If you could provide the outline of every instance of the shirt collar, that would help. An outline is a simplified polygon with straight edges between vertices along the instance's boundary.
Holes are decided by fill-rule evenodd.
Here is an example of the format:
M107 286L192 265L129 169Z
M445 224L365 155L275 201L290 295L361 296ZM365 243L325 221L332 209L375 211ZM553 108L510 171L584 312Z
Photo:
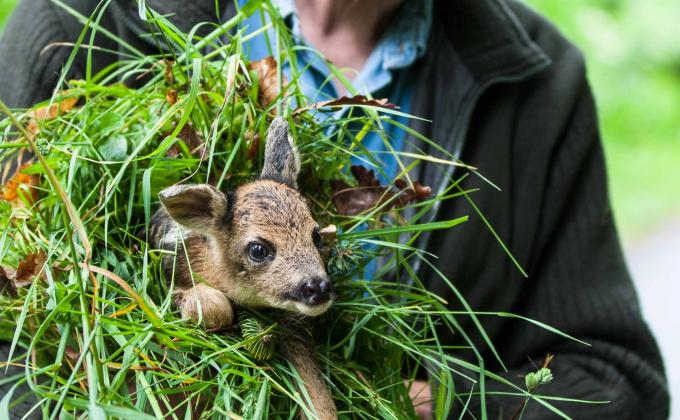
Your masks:
M433 0L405 0L380 40L353 81L354 87L362 94L373 93L388 85L393 79L392 71L408 67L425 54L432 21ZM293 35L299 42L303 42L294 0L273 0L283 18L289 22Z
M432 14L433 0L406 0L395 18L391 23L376 49L382 50L382 66L387 70L408 67L425 53L430 30L432 23Z

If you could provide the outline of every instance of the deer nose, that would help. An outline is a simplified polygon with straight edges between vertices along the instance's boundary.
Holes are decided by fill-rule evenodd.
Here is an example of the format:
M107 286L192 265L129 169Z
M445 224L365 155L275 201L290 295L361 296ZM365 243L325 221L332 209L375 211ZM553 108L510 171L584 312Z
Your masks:
M309 305L316 305L324 303L330 299L331 293L331 282L327 279L323 277L313 277L304 281L303 281L299 287L299 291L305 303Z

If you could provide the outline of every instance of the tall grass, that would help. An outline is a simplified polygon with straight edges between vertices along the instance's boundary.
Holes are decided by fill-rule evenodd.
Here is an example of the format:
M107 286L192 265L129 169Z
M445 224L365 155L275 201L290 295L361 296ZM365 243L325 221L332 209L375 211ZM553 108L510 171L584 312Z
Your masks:
M506 384L508 398L533 400L566 417L545 398L485 370L484 360L456 319L471 316L489 347L494 348L477 317L511 315L473 312L450 280L444 279L467 310L452 312L441 298L427 291L413 267L418 259L436 268L437 259L414 246L422 231L453 228L468 217L428 223L427 211L436 201L469 194L456 188L456 178L442 195L389 211L373 209L352 217L339 215L331 202L331 179L355 183L346 173L352 156L365 154L360 141L368 130L380 133L398 111L366 105L351 107L341 116L318 122L309 111L293 115L291 109L309 104L297 84L299 68L271 104L262 103L257 93L265 88L240 51L245 35L237 30L225 37L246 15L264 10L275 17L271 25L278 41L277 62L293 61L295 45L270 2L251 1L234 17L203 38L179 32L169 21L146 8L141 11L171 52L146 57L129 47L132 57L83 80L64 81L48 103L35 105L65 108L57 117L38 120L38 134L29 131L32 114L17 109L0 123L0 159L14 156L20 148L30 147L42 158L22 171L38 178L36 198L27 189L18 192L23 205L0 202L0 264L11 270L31 256L44 255L30 281L14 295L0 295L0 338L11 342L11 359L1 364L23 367L23 373L11 379L14 388L0 399L0 416L7 416L19 401L33 398L33 412L46 418L171 417L291 418L304 411L307 396L297 372L277 353L263 361L252 356L253 343L280 327L264 314L241 314L267 325L260 334L243 334L238 330L211 333L178 317L159 263L165 251L150 248L145 235L159 190L179 182L210 182L226 190L253 179L261 165L264 133L274 111L289 118L303 158L301 188L310 201L320 225L336 224L338 236L323 243L328 269L340 297L328 314L313 322L317 356L341 416L361 418L415 418L415 412L407 392L418 371L426 372L436 390L433 405L438 419L455 409L463 412L472 398L480 399L484 419L487 380ZM461 342L455 346L441 343L437 331L455 331ZM376 257L386 263L369 279L364 279L365 266ZM122 83L140 78L149 80L135 90ZM80 18L92 29L97 29L97 16ZM13 395L20 384L28 385L31 395ZM205 142L205 153L196 150L192 135ZM79 101L72 110L62 105L75 98ZM88 41L84 31L73 51ZM454 388L454 381L466 383L465 389ZM406 179L415 159L401 175ZM379 158L367 155L367 164Z

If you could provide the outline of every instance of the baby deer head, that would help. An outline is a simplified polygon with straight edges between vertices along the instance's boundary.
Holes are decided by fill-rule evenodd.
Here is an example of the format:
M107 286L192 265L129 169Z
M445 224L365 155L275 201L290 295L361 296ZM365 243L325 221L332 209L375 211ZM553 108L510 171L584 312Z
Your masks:
M241 305L252 307L275 307L313 316L321 314L330 306L332 299L331 284L326 274L318 248L320 240L318 228L305 200L298 191L296 181L300 167L300 159L289 132L288 123L280 117L274 120L268 130L263 170L256 181L243 185L227 195L209 185L180 185L167 188L160 193L160 200L168 215L181 226L206 238L210 257L205 272L199 273L213 287L221 291L230 299ZM189 258L196 253L188 249Z

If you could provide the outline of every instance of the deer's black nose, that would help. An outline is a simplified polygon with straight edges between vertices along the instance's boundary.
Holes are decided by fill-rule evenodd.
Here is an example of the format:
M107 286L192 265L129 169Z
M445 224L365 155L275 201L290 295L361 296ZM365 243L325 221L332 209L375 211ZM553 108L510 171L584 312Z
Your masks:
M312 278L305 280L300 284L298 292L302 299L303 303L310 305L316 305L324 303L330 299L331 293L331 282L327 279L323 277L312 277Z

